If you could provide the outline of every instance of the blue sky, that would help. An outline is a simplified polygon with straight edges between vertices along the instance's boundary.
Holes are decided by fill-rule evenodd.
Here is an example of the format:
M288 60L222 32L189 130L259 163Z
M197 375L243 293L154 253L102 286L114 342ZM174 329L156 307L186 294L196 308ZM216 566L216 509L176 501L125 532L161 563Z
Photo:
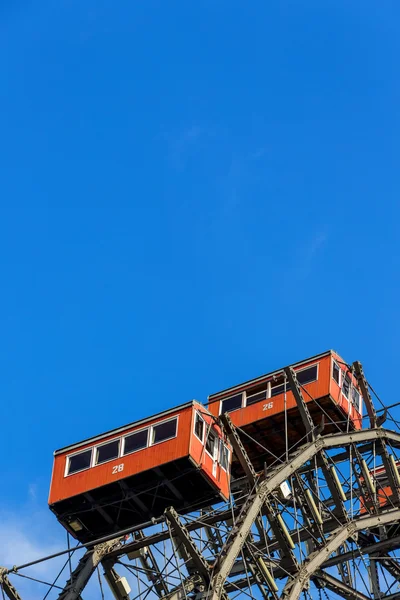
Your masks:
M386 402L392 402L400 331L398 315L399 273L399 79L398 72L400 7L397 2L296 0L273 3L203 0L196 2L67 0L17 3L5 0L0 7L0 103L1 145L0 294L2 433L0 437L2 487L0 539L12 536L6 527L23 528L27 513L46 526L45 549L64 543L64 533L46 508L53 449L194 398L204 401L209 393L333 347L349 361L362 360L367 376ZM39 535L32 529L26 543L35 545Z

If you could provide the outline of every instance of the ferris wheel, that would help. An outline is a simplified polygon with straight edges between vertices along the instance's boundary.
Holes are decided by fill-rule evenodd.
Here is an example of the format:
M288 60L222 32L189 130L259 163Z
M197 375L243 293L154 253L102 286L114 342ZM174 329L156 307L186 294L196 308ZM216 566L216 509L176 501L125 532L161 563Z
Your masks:
M0 587L3 597L15 600L26 597L17 584L29 577L35 580L34 598L69 600L114 597L118 600L234 600L238 598L286 600L307 599L400 599L400 430L388 407L375 408L372 391L358 362L348 365L337 354L330 351L209 396L208 407L194 401L56 451L49 506L67 532L68 545L64 550L29 564L0 568ZM50 581L33 577L31 569L41 561L58 563Z

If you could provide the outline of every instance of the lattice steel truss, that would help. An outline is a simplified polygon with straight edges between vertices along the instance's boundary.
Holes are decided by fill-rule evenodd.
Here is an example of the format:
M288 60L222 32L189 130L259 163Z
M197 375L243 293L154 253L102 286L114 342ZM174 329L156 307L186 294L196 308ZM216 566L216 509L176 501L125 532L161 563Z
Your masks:
M158 519L109 539L103 539L93 546L65 550L66 563L53 584L40 582L48 587L45 597L72 600L89 597L104 598L113 596L119 600L218 600L238 597L293 600L301 597L317 599L342 598L355 600L400 598L400 537L400 479L396 465L400 448L400 433L396 430L382 429L377 416L359 362L353 367L359 379L368 410L369 428L326 435L313 424L294 372L288 368L286 375L302 415L305 431L303 444L291 449L261 474L256 473L247 454L240 430L234 427L228 414L219 418L245 474L243 478L232 482L230 503L182 515L172 506ZM10 580L29 564L9 570L0 568L0 581L3 597L16 600L21 598ZM63 588L59 583L68 567L71 576ZM372 475L377 467L381 467L379 478ZM384 495L389 486L392 494ZM89 589L95 580L97 588Z

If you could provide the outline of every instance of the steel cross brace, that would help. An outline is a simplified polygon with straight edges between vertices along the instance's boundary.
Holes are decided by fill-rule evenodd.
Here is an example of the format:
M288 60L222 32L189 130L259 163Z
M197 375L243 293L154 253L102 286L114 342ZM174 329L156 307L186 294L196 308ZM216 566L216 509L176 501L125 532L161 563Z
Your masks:
M333 474L334 466L331 466L326 455L325 451L321 451L318 458L318 462L323 474L333 500L336 507L332 511L334 515L343 520L346 521L348 520L348 515L344 503L344 498L342 497L343 491L338 486L338 484Z
M351 446L355 456L361 472L364 481L364 485L363 485L359 474L354 468L354 472L359 486L360 493L364 498L367 507L373 506L374 512L379 512L379 506L376 500L376 492L371 483L370 474L362 457L356 445L352 444ZM366 489L368 493L368 496L362 491Z
M114 596L118 600L130 600L129 594L123 593L118 585L118 582L120 578L119 574L116 571L113 566L113 562L103 561L102 563L104 570L104 576Z
M400 492L398 482L398 474L395 473L390 459L390 455L387 449L387 445L385 440L381 438L380 443L380 448L378 451L381 455L392 493L395 497L396 504L400 504Z
M370 555L370 559L368 567L368 571L370 583L370 591L373 596L373 598L378 599L382 597L379 580L378 566L377 561L373 560L373 555Z
M258 477L245 448L242 443L240 437L236 428L229 417L228 412L220 416L220 420L227 434L228 438L232 445L234 451L248 479L251 489L257 491ZM276 539L278 540L280 547L284 556L291 567L297 568L297 561L290 547L280 524L276 516L276 511L272 503L266 498L264 502L263 511L269 522Z
M355 520L334 531L330 537L328 538L324 547L316 552L312 553L304 562L299 572L292 580L288 581L282 592L281 600L297 600L303 590L308 584L309 580L314 574L323 564L328 556L335 551L348 539L354 536L358 531L374 527L378 527L396 521L400 518L400 509L396 509L383 512L378 515L374 515L366 517L362 517Z
M218 553L223 544L222 536L218 530L213 530L209 525L204 525L206 536L213 552ZM208 511L213 510L209 506L208 509L201 509L200 514L206 516Z
M80 560L77 566L73 572L64 589L59 595L58 600L77 600L84 589L90 578L101 561L112 551L120 547L124 538L120 537L97 545L87 551Z
M304 425L306 430L307 438L310 441L315 439L314 424L306 403L303 397L302 392L295 373L292 367L286 367L284 371L289 382L291 390L294 396Z
M166 517L175 535L183 545L189 556L192 563L192 567L201 575L206 583L209 584L211 579L209 565L192 539L187 529L181 522L179 516L173 507L169 507L165 512Z
M178 586L172 590L169 594L163 597L163 600L187 600L187 594L197 592L201 593L205 591L205 586L204 581L201 575L197 573L192 573L194 574L188 576L183 582L183 584Z
M346 584L342 581L323 571L318 571L312 576L315 581L323 587L326 587L335 593L341 596L347 600L370 600L370 596L367 596Z
M12 584L7 575L8 571L5 567L0 567L0 589L2 589L10 600L23 600L19 594L16 589Z
M349 561L344 560L343 562L338 564L338 569L343 580L345 584L349 586L353 586L353 579L350 565ZM348 546L346 542L336 550L338 556L345 553Z
M367 411L370 420L370 424L371 428L375 428L377 424L377 417L376 413L370 393L369 394L368 384L365 378L363 370L362 365L359 361L355 361L352 365L358 382Z
M314 456L324 445L322 437L297 451L288 462L276 469L270 477L262 482L258 487L255 493L249 497L243 506L235 525L232 529L222 550L219 559L215 564L212 582L212 593L211 600L218 600L222 594L224 582L229 575L236 559L247 539L249 533L254 522L264 505L270 493L273 491L301 466L308 460Z
M139 553L139 560L142 566L145 570L146 576L148 580L152 583L156 592L160 597L165 595L169 593L169 590L162 576L156 560L151 548L148 545L145 553ZM142 531L135 534L136 539L144 539L144 535Z
M384 554L376 555L383 559L379 561L380 565L386 569L390 574L393 578L400 582L400 566L398 561L385 552Z
M306 487L300 475L296 472L292 478L294 490L300 510L303 514L303 518L305 522L310 529L315 539L315 540L324 539L324 534L322 526L317 520L318 515L314 515L313 507L311 503L310 499L306 493Z
M188 531L179 518L179 516L173 507L169 507L165 512L166 517L173 531L173 532L183 545L188 554L189 554L192 565L188 567L188 569L197 571L202 578L207 588L209 588L212 583L211 578L211 570L209 565L192 539ZM229 600L223 589L222 588L221 593L224 600Z
M224 414L220 415L220 420L231 444L232 444L233 450L237 457L244 471L251 486L252 487L257 483L257 475L255 470L242 443L242 442L236 428L233 424L228 413Z

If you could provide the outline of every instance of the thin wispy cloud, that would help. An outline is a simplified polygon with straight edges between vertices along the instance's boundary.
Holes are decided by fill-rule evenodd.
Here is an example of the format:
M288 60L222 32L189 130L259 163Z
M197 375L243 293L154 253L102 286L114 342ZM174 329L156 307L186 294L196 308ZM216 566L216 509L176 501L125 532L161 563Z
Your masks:
M197 141L204 133L204 129L198 125L192 124L177 134L168 133L163 135L167 141L168 145L168 160L173 168L180 171L184 169L190 154Z
M44 532L48 531L49 525L48 518L40 513L25 518L21 515L17 515L8 513L0 513L0 565L5 566L9 568L16 564L25 564L56 552L62 549L61 543L51 541ZM53 570L53 568L48 561L36 565L32 568L35 572L43 574Z
M295 264L293 265L291 270L294 278L298 281L305 280L311 275L315 263L318 258L320 253L322 253L328 241L328 235L325 229L312 233L312 234L298 250L295 255Z

